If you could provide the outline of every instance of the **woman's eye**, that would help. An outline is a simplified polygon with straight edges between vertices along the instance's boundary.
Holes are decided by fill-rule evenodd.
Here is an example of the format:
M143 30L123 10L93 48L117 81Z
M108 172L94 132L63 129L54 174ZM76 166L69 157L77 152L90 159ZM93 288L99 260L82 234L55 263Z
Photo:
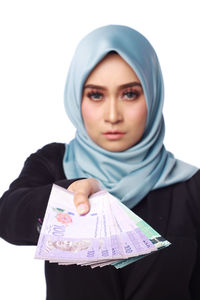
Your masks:
M96 101L104 99L103 98L103 94L98 92L90 92L92 93L88 93L87 96L91 99Z
M138 91L128 91L123 93L123 98L130 100L133 100L139 97L139 95L140 95Z

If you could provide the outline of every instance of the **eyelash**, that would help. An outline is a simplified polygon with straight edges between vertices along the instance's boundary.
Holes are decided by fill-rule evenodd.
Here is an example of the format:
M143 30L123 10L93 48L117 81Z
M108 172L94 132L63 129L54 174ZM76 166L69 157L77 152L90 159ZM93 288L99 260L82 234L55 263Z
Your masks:
M129 96L130 96L131 93L132 95L132 97L131 97L126 97L126 100L133 100L137 99L140 95L141 94L138 90L130 89L131 90L127 90L122 93L123 98L124 97L127 96L129 93Z
M101 95L99 96L103 97L103 94L97 91L92 91L88 93L87 96L88 98L94 101L99 101L103 99L94 99L93 97L96 95Z
M125 97L126 97L126 98L125 100L129 101L134 100L138 98L140 96L141 92L138 91L133 89L129 89L129 90L124 91L122 94L121 98ZM104 96L104 94L100 92L96 91L92 91L88 93L87 92L87 97L92 100L97 102L102 100ZM129 94L129 96L130 96L131 93L132 95L131 97L127 97L126 96ZM98 96L98 98L95 98L93 97Z

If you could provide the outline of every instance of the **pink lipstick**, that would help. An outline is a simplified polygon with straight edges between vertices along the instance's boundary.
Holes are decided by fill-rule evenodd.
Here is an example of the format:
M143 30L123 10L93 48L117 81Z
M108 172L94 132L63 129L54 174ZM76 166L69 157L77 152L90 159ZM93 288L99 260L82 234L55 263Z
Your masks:
M125 132L123 132L116 130L111 130L103 133L105 137L109 140L118 140L122 138L125 134Z

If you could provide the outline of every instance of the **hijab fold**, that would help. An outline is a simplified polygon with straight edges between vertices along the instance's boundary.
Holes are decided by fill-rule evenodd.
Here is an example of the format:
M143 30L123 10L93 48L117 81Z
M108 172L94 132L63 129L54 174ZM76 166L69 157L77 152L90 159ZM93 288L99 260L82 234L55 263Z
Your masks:
M65 87L64 100L65 108L69 118L77 129L75 137L70 143L66 145L63 164L65 174L68 179L83 177L87 178L93 177L100 181L102 187L118 198L131 209L141 200L152 190L167 186L190 178L196 173L197 168L193 166L176 159L173 154L166 150L163 144L164 134L165 130L162 112L164 95L164 90L162 74L157 56L151 45L143 35L129 27L118 25L108 25L94 30L81 40L76 50L70 66ZM111 51L117 52L131 67L137 75L142 85L147 105L147 119L146 126L143 137L137 144L126 150L121 152L111 152L104 149L94 143L88 135L83 122L81 114L81 103L83 86L90 73L97 64Z

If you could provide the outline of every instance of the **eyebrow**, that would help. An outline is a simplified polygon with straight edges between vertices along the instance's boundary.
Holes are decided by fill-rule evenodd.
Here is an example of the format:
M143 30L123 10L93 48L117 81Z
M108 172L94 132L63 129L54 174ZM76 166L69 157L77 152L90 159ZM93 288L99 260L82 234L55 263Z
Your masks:
M127 83L119 86L118 88L120 89L132 87L136 86L140 86L142 89L142 87L141 83L137 82L129 82L131 83ZM102 90L106 90L106 87L97 85L89 84L87 86L86 84L83 88L83 89L90 88L98 89Z

